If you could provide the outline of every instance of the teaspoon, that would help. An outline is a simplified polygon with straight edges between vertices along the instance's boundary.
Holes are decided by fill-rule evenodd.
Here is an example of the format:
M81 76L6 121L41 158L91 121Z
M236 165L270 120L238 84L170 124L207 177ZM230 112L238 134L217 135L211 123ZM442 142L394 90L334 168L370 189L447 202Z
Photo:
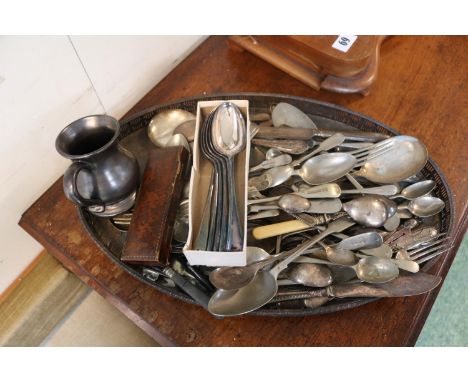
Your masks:
M445 203L440 199L436 197L430 196L422 196L408 202L400 204L398 207L402 209L406 209L410 211L414 215L420 217L427 217L435 215L442 211L445 207Z
M434 189L436 184L433 180L424 180L426 181L421 181L408 186L401 190L400 194L392 196L392 198L403 198L408 200L412 200L417 198L428 194Z

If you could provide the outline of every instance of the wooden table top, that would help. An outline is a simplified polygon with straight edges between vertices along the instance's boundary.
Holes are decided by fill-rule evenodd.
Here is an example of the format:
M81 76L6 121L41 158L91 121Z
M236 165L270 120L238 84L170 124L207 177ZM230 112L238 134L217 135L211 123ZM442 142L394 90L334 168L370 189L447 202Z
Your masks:
M367 97L315 91L249 53L230 48L225 37L217 36L208 39L128 112L127 116L157 104L173 101L183 97L224 92L267 92L303 96L338 104L381 121L402 133L416 136L426 144L431 156L443 171L455 196L457 230L453 249L436 263L430 271L445 278L467 226L467 169L466 98L468 49L466 37L394 37L383 43L378 78ZM102 295L162 345L249 346L410 346L414 344L437 295L439 289L422 296L393 299L384 299L354 309L326 315L305 317L275 318L250 316L216 319L201 308L169 297L144 284L117 266L97 247L81 225L75 206L65 198L60 178L23 214L20 225L36 239L71 271Z

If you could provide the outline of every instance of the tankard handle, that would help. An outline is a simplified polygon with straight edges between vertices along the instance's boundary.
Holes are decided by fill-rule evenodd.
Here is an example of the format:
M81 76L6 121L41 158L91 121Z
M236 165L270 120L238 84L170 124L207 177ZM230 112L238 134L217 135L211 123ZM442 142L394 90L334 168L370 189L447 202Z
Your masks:
M103 212L105 209L105 205L102 200L98 199L87 199L82 197L78 190L77 185L77 178L79 173L84 169L91 169L90 165L86 163L77 161L72 163L72 164L68 169L65 176L69 178L71 177L71 183L70 181L72 187L70 191L70 197L79 205L83 207L89 207L91 206L100 208L95 212Z

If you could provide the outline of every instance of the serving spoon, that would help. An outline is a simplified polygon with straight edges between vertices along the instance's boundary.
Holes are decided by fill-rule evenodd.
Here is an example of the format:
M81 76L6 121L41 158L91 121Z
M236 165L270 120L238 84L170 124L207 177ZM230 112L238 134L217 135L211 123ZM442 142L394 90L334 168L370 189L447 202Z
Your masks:
M426 164L428 157L427 148L416 137L402 135L386 139L374 145L376 150L382 145L386 145L387 149L380 155L366 161L360 169L352 175L363 177L375 183L385 184L398 182L417 174Z
M176 128L184 122L191 121L196 119L195 115L182 109L175 109L173 110L166 110L159 113L150 120L148 127L148 137L157 147L165 147L173 135Z

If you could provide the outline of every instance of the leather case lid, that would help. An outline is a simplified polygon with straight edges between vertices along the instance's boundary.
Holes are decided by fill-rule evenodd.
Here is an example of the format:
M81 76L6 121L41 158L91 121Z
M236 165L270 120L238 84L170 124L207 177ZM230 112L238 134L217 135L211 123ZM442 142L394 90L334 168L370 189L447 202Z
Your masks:
M174 222L183 187L185 170L188 160L188 151L180 145L179 147L158 148L150 151L143 178L137 197L135 206L125 245L122 253L121 260L127 262L154 265L167 265L169 261L170 249Z

